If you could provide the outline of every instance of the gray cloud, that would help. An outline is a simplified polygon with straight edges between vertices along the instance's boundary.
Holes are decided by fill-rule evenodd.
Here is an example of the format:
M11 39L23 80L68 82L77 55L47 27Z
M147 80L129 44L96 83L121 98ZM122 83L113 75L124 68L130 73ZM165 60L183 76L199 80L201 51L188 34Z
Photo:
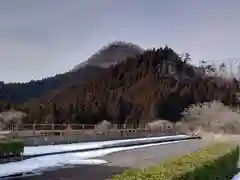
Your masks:
M137 0L128 1L126 0L119 1L113 0L42 0L1 0L0 5L0 80L11 81L28 81L32 79L38 79L59 73L67 71L77 64L86 59L103 45L111 41L118 40L124 40L136 43L143 47L148 48L167 44L179 51L186 51L190 53L195 60L202 59L217 59L233 57L240 57L238 49L240 42L239 32L240 26L238 22L240 1L236 0L229 1L219 0L211 0L193 1L185 0L177 1L171 0L167 1L151 0L153 1Z

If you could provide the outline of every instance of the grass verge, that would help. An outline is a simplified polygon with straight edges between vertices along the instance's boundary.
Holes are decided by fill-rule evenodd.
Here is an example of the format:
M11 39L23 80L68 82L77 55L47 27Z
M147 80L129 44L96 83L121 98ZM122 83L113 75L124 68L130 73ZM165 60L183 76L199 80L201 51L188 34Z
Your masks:
M239 147L229 143L218 143L202 149L197 152L192 153L184 155L180 157L168 160L158 165L151 167L143 169L133 170L128 170L123 173L112 178L114 180L223 180L230 179L236 173L237 169L237 163L239 155Z

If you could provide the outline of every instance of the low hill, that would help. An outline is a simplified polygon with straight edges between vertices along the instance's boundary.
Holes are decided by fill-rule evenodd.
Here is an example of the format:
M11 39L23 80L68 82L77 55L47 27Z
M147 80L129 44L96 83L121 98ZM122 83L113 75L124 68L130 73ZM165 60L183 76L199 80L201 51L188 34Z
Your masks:
M63 89L70 85L74 85L83 84L87 82L94 77L96 77L103 73L109 66L114 65L119 62L129 57L133 57L138 54L142 53L142 49L136 45L130 43L120 42L113 42L108 45L103 47L101 50L94 54L91 58L79 65L72 71L47 78L40 80L32 81L25 83L13 83L5 84L1 83L0 88L0 100L7 101L14 103L19 103L27 101L34 98L37 98L46 94L54 94L61 89Z
M207 101L218 100L227 105L236 105L236 92L239 86L235 80L228 80L217 77L211 77L200 74L196 71L196 67L190 65L179 57L171 48L166 47L146 51L142 54L126 60L115 66L108 69L105 73L89 82L87 84L74 86L65 89L55 94L48 95L47 98L39 98L33 101L25 103L23 107L31 116L30 122L44 122L46 117L52 113L56 123L70 122L79 123L85 123L89 124L101 122L103 120L107 120L112 123L122 124L127 123L135 124L144 123L157 119L166 119L174 122L180 120L182 111L191 104L200 103Z

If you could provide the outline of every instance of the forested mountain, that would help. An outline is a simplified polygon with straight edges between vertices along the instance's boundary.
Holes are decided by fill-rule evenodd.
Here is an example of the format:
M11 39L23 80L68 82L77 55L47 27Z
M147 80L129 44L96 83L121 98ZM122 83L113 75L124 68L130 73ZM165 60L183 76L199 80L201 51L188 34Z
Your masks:
M144 123L151 120L161 118L173 121L180 120L182 110L192 104L215 100L221 101L225 104L232 105L236 105L236 93L238 89L238 84L236 80L228 80L217 77L206 76L196 70L198 68L189 65L187 59L182 59L170 48L166 47L162 48L144 51L144 53L133 58L130 58L113 67L107 69L106 72L83 85L73 86L60 91L56 94L51 94L26 103L22 107L29 115L29 122L43 123L50 114L53 122L58 123L68 122L81 123L85 123L89 124L98 122L105 119L117 124L128 123L134 124Z
M142 49L136 45L130 43L120 42L113 42L106 46L105 46L97 52L90 58L86 61L74 68L74 71L69 72L40 80L27 82L28 83L17 83L1 84L0 89L0 100L9 102L14 103L19 103L27 101L33 98L35 98L45 95L43 94L56 93L54 92L65 88L70 85L74 85L83 84L93 78L98 76L104 72L108 67L122 61L129 57L134 57L142 53Z

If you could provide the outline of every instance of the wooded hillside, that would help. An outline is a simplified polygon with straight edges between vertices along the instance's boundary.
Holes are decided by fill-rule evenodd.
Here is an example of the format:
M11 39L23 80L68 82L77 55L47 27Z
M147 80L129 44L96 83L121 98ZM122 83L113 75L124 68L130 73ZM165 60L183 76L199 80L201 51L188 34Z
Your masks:
M93 124L105 119L111 122L119 124L126 123L144 123L151 120L160 118L175 121L180 119L182 110L191 104L208 101L219 100L228 105L234 105L237 103L236 98L236 92L238 88L238 84L236 80L225 80L219 77L213 77L205 76L199 72L196 68L188 64L186 60L182 60L171 48L165 47L146 51L141 55L122 62L120 64L110 68L103 74L85 85L79 85L70 87L61 91L56 94L52 94L24 104L24 109L29 115L29 122L33 122L38 123L47 121L57 123L69 122Z

